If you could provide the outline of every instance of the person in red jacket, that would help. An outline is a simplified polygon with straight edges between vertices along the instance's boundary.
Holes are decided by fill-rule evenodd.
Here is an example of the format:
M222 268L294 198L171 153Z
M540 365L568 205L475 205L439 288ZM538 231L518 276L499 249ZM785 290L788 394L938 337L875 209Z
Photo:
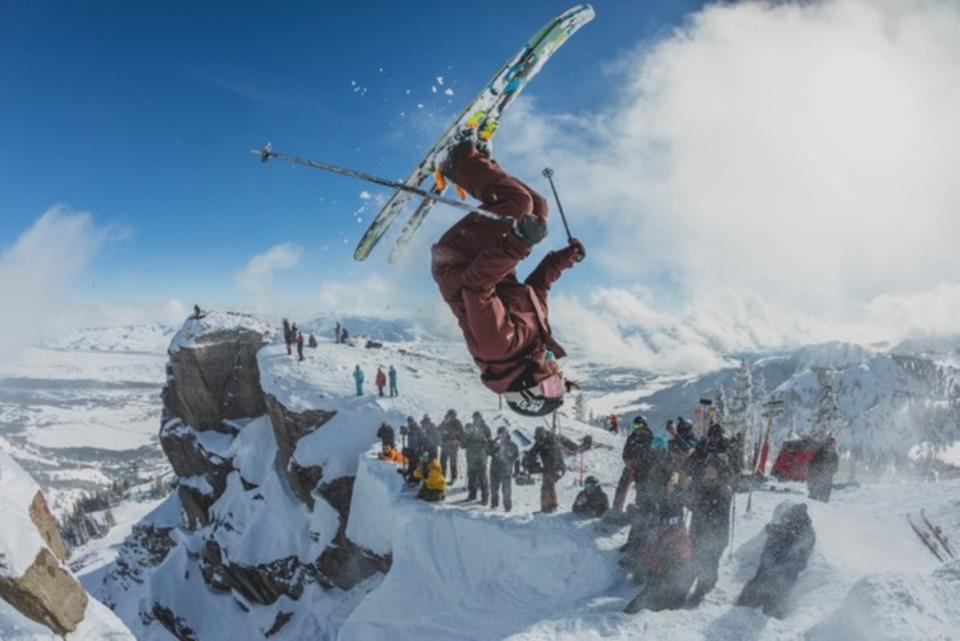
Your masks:
M494 392L503 395L511 409L525 416L543 416L562 406L566 385L556 360L546 358L548 350L557 358L565 356L565 350L554 340L548 320L547 293L562 272L583 258L585 252L582 244L574 238L564 249L549 252L524 281L517 280L516 266L546 234L547 205L543 197L519 180L507 174L470 138L453 147L441 168L444 175L479 200L485 209L516 220L512 226L473 211L453 225L432 248L432 273L443 298L456 316L470 352L480 370L483 383Z
M382 369L382 367L378 367L375 379L375 383L378 388L380 398L384 396L384 387L386 386L387 382L386 376Z

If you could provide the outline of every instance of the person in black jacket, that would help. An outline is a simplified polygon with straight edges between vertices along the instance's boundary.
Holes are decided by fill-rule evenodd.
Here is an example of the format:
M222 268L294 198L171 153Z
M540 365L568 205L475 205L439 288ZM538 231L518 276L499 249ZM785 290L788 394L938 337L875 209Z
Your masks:
M490 491L490 507L495 510L499 505L499 499L502 491L504 510L508 512L512 509L512 476L515 464L519 456L519 450L516 444L512 441L509 431L506 427L501 426L497 431L497 436L490 445L490 454L491 458L490 473L491 486Z
M393 428L385 422L379 427L376 435L381 441L382 447L395 447L395 433Z
M400 434L405 437L405 445L402 451L403 456L407 459L406 476L409 483L415 482L413 475L418 466L418 464L423 448L423 443L422 432L420 426L412 416L408 416L406 425L400 427Z
M566 471L566 467L560 446L554 434L542 426L535 429L535 443L529 452L531 457L539 457L543 469L541 489L541 512L548 513L555 512L558 506L558 501L556 491L556 484Z
M464 429L454 410L450 409L439 427L442 445L440 457L441 468L446 477L449 463L450 474L448 484L452 484L458 479L458 453L464 434Z
M631 484L637 479L637 475L645 473L649 468L651 443L653 439L653 434L648 425L645 416L637 415L632 422L632 430L626 441L622 455L624 466L615 494L612 510L622 513Z
M837 471L839 463L839 459L836 449L836 440L830 437L817 448L807 467L807 479L809 498L823 502L829 502L833 483L833 478Z
M486 504L489 497L489 487L487 471L487 458L492 436L489 428L486 424L479 412L474 412L472 422L467 424L464 436L463 445L465 450L467 465L468 501L476 500L478 491L480 492L482 503Z
M715 587L718 577L719 560L729 541L730 510L733 493L733 464L730 459L729 444L724 436L722 426L716 422L708 430L707 437L701 441L687 460L685 466L690 482L688 497L688 506L692 512L690 531L693 547L693 564L697 579L696 589L690 599L692 604L699 603L706 594Z
M593 518L600 517L609 509L609 500L595 476L588 476L584 481L584 489L577 495L572 508L573 512L580 515Z

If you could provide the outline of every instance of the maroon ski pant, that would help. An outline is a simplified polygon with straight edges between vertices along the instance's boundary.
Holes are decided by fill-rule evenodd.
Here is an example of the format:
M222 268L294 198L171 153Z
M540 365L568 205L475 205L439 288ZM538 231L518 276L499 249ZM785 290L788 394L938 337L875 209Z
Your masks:
M518 238L505 223L471 212L451 227L432 248L432 273L444 299L456 316L466 339L468 347L475 356L484 352L484 347L500 345L510 337L504 334L508 319L507 309L495 290L496 284L514 271L517 264L530 253L531 248ZM547 204L544 198L522 182L503 171L496 162L475 149L458 160L454 172L460 185L483 204L484 209L520 220L531 215L545 221L547 214Z

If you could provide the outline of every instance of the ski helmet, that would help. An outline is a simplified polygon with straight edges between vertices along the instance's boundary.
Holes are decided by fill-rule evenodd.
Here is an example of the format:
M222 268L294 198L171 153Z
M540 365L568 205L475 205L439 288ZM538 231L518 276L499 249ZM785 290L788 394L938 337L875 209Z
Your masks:
M587 476L584 480L584 487L588 488L592 488L598 486L599 482L596 477L591 475L592 476Z
M693 424L687 419L683 417L677 417L677 425L676 429L678 434L683 435L689 434L693 432L694 428Z
M639 414L632 419L632 427L634 430L642 428L645 428L649 429L647 419L643 415Z

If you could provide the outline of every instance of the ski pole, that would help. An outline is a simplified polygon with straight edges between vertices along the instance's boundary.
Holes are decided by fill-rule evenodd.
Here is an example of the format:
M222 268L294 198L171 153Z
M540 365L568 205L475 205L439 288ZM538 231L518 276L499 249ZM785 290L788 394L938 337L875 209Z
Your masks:
M732 558L734 548L736 513L736 494L734 493L732 498L731 507L731 520L729 544L730 550L728 558Z
M431 200L470 212L476 212L483 216L515 227L517 219L490 211L478 206L473 206L463 202L449 198L396 181L359 171L273 151L272 147L269 143L261 149L257 150L251 149L250 153L258 155L263 163L273 158L345 176L351 177L397 190L404 191Z
M568 240L572 240L572 235L569 228L568 223L553 180L554 171L551 168L547 167L542 172L549 182L565 229Z

